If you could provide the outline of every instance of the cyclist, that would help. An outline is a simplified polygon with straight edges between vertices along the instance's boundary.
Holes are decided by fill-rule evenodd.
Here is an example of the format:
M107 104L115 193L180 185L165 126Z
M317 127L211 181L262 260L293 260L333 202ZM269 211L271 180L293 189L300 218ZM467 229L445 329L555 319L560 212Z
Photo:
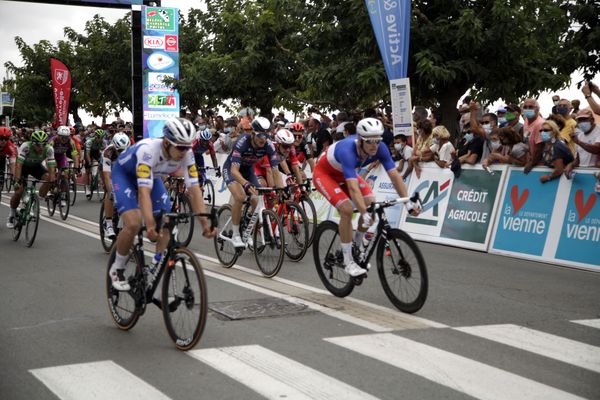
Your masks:
M198 185L198 175L194 158L191 148L196 132L192 122L182 118L172 118L167 120L163 129L164 138L150 138L139 141L120 155L112 166L112 182L116 206L124 226L117 236L115 260L110 269L110 276L114 288L125 292L131 288L124 275L124 265L133 242L144 220L148 239L157 243L156 252L161 254L169 242L169 231L165 229L159 235L153 213L171 209L170 200L161 178L182 168L194 212L205 212L205 207L201 191ZM215 236L216 229L211 229L208 219L202 216L199 220L203 227L203 235L208 238Z
M55 182L55 171L56 163L54 157L54 149L48 142L48 135L45 131L37 130L31 136L31 141L24 142L20 147L18 153L15 170L15 182L14 186L15 192L12 197L10 203L10 212L7 224L7 228L14 228L14 222L16 211L22 196L24 189L20 181L31 175L38 180L45 180L51 182ZM46 181L40 188L39 193L41 198L45 198L51 185ZM48 164L48 170L43 164L44 160Z
M106 143L104 139L106 134L104 130L100 128L98 128L88 137L85 143L84 154L84 164L86 172L85 182L88 188L91 183L92 167L92 162L95 160L100 165L101 152L106 148ZM85 195L89 199L93 196L91 191Z
M340 213L339 231L342 251L344 257L345 271L354 278L368 272L359 266L353 259L352 246L352 216L354 206L358 209L360 216L354 242L360 244L367 229L373 222L367 208L375 198L368 184L357 174L356 170L377 160L383 165L398 194L402 197L407 197L407 190L399 173L396 168L386 144L382 142L384 127L380 120L373 118L364 118L357 124L357 134L334 143L325 149L324 153L317 163L313 177L317 189ZM408 211L415 215L419 212L418 204L409 202L404 204Z
M295 140L294 142L296 155L301 166L304 170L307 163L310 167L311 172L314 171L315 165L315 161L314 161L311 147L306 141L304 137L304 127L302 123L292 123L289 130L293 133ZM306 178L305 174L302 170L302 175L304 179Z
M114 214L113 201L113 192L111 182L112 164L122 152L130 146L130 141L128 135L124 133L118 133L114 135L110 145L106 147L102 154L102 171L103 179L105 184L104 211L105 220L103 229L106 237L112 240L116 236L113 227L112 219Z
M274 145L276 152L277 165L272 165L268 156L265 156L254 165L255 173L261 186L266 186L282 188L284 184L280 171L288 176L292 176L292 171L298 182L302 183L302 178L300 170L298 166L299 162L295 152L294 143L294 137L290 131L286 129L280 129L275 134L275 141Z
M17 149L15 145L11 142L11 138L12 132L8 127L2 126L0 129L0 189L4 183L5 176L4 174L6 167L6 161L8 158L9 164L9 169L10 173L14 176L15 172L15 165L17 154Z
M278 161L275 153L275 149L272 143L269 139L270 135L271 123L267 118L261 117L257 117L250 124L253 133L241 135L234 145L231 152L225 162L223 168L223 177L224 181L232 195L232 226L233 230L232 243L235 247L241 248L245 247L239 231L239 225L241 218L241 209L247 194L257 195L256 187L261 187L255 174L254 164L266 155L268 156L271 165L277 165Z
M217 178L221 176L212 139L212 134L208 128L203 129L205 130L200 131L198 137L194 142L192 146L197 169L201 171L199 178L200 178L199 184L202 189L206 177L204 169L205 165L204 160L204 153L209 152Z

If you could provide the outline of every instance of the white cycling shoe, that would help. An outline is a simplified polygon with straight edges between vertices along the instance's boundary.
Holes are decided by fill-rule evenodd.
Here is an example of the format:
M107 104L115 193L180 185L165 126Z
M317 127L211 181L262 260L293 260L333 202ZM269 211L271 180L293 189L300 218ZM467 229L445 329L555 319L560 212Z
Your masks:
M119 291L129 291L131 288L127 280L124 275L124 269L117 269L116 271L111 273L112 284L113 288L114 288Z
M245 248L246 246L239 235L234 235L231 239L231 241L234 247L237 248Z
M110 224L105 224L104 227L104 236L111 240L113 240L116 236L116 235L113 228L112 223Z
M15 217L13 216L9 216L7 220L6 227L9 229L13 229L15 225Z
M368 271L359 266L356 262L353 261L346 265L344 269L346 273L353 277L356 277L364 274Z

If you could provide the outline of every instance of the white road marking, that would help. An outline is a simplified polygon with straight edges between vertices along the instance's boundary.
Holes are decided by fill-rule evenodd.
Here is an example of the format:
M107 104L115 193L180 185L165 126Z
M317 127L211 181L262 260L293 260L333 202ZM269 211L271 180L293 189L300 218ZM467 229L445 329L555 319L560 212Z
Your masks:
M585 320L575 320L571 321L571 322L590 327L598 329L600 329L600 319L589 319Z

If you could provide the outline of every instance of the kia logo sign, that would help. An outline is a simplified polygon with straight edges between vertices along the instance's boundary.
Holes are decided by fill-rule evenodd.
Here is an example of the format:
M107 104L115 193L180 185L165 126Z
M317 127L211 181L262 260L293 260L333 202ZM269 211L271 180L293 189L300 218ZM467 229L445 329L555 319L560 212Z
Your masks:
M163 49L165 44L165 42L164 37L154 36L144 36L144 41L143 39L144 47L144 48L157 49Z

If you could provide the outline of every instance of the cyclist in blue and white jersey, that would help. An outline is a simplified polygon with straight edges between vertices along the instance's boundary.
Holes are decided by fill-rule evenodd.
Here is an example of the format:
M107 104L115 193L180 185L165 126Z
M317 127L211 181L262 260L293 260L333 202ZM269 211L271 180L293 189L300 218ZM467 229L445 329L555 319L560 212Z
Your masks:
M344 257L345 271L352 276L358 276L367 272L353 260L352 247L352 214L355 207L360 214L357 231L354 236L354 241L359 244L369 226L373 223L371 215L367 213L367 208L375 199L371 189L364 180L357 172L358 169L377 160L382 164L397 192L402 197L407 197L407 191L401 176L398 172L389 150L382 137L384 130L382 122L374 118L364 118L357 125L357 135L353 135L334 143L328 147L318 161L313 174L313 181L317 189L340 212L339 232L342 251ZM408 211L416 215L419 211L418 205L409 202L405 204Z
M242 206L247 194L256 195L255 187L260 187L260 185L254 171L254 164L266 155L269 157L271 167L276 168L279 162L273 143L269 140L270 136L271 123L267 118L259 117L252 121L251 125L252 129L252 134L242 134L236 142L223 166L223 178L229 189L232 195L232 225L233 231L232 242L235 247L243 248L245 246L241 238L239 227Z
M170 199L161 178L182 169L190 198L193 211L200 213L206 212L201 190L198 185L198 174L191 146L196 134L195 128L191 122L182 118L173 118L166 121L163 131L164 137L143 139L123 152L112 166L112 174L111 178L116 206L124 225L116 240L116 257L110 271L113 287L121 291L129 290L130 286L124 275L124 265L128 257L129 250L144 220L148 239L154 242L157 241L156 252L162 252L167 246L170 235L168 229L163 229L160 235L157 231L154 215L163 210L171 210ZM215 236L216 229L211 229L209 221L205 216L198 218L203 227L203 235L208 238Z

